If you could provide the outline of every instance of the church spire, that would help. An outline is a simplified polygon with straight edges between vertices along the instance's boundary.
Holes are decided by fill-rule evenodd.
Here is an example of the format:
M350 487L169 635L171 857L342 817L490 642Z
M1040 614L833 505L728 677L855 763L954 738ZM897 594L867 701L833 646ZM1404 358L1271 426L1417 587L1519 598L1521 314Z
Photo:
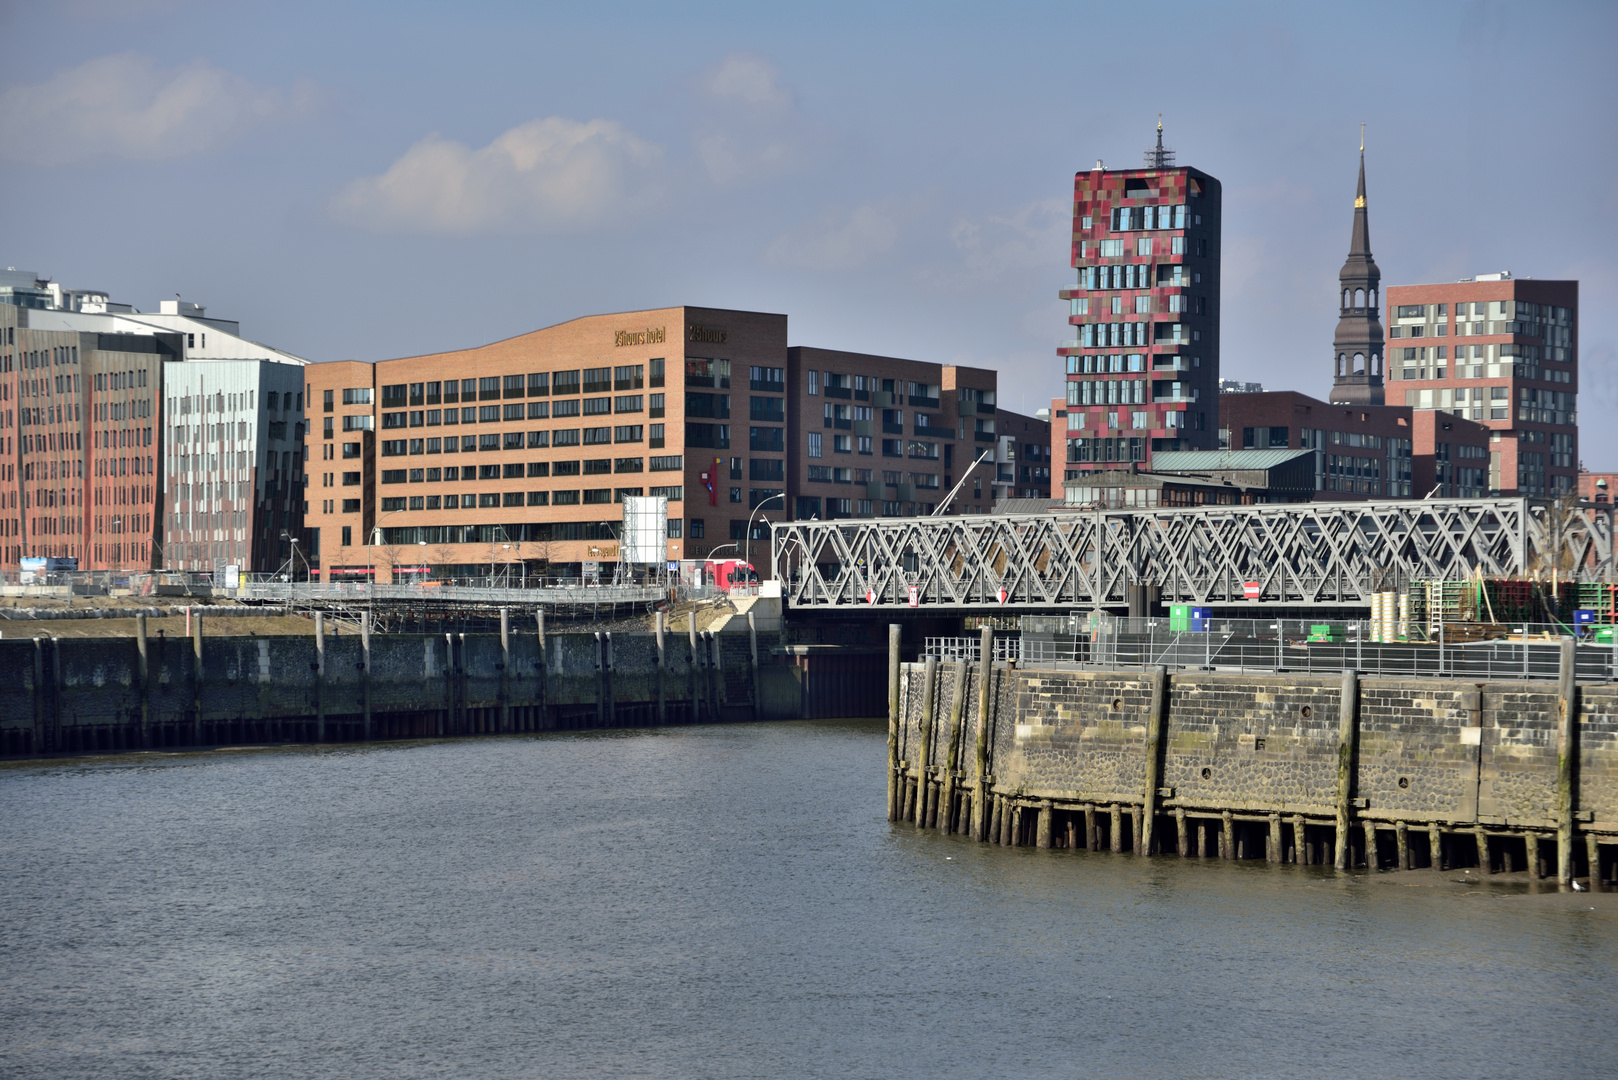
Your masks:
M1339 273L1340 317L1333 343L1334 374L1331 401L1359 404L1382 404L1384 400L1384 337L1379 315L1380 273L1370 249L1366 192L1364 149L1364 131L1362 125L1359 164L1349 253Z

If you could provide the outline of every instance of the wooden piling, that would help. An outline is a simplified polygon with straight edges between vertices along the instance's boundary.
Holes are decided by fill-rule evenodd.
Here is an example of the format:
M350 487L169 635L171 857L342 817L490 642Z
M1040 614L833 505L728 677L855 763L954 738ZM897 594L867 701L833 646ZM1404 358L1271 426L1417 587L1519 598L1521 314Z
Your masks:
M1444 868L1443 861L1442 833L1438 824L1433 823L1429 825L1428 834L1430 857L1430 870L1440 871Z
M1022 818L1024 809L1022 805L1014 802L1011 807L1010 814L1010 826L1008 830L1008 846L1021 846L1023 841L1023 825Z
M931 760L931 734L935 716L935 706L938 660L936 656L929 655L925 658L918 754L915 766L918 784L925 788L928 782ZM915 823L918 828L925 828L925 814L919 813Z
M499 687L500 709L500 732L505 733L511 732L510 687L509 680L511 661L509 609L503 607L498 610L500 615L501 665Z
M655 675L658 724L665 727L667 722L665 678L667 668L665 626L666 620L664 611L657 611L655 617L656 670Z
M1131 850L1133 854L1144 855L1148 853L1144 843L1142 805L1137 804L1130 806L1131 836Z
M715 720L722 721L725 717L725 708L729 705L728 688L724 674L722 642L719 633L711 630L706 633L711 661L710 678L716 687L712 695Z
M1374 822L1368 820L1363 822L1363 828L1366 869L1374 871L1380 869L1380 861L1377 846L1376 826Z
M700 693L702 663L699 651L695 608L688 612L689 665L688 670L688 696L691 703L691 714L694 722L701 722L703 715L703 699Z
M325 633L325 613L317 611L314 616L314 630L316 650L316 658L314 666L314 700L316 712L316 742L326 742L326 731L324 697L325 659L326 652Z
M760 674L758 638L754 611L748 610L747 617L750 651L750 702L754 721L760 719L760 687L759 682Z
M1266 856L1268 862L1279 863L1284 860L1284 848L1282 826L1280 815L1272 812L1269 816L1269 835Z
M454 674L455 662L454 634L444 633L445 657L443 670L445 689L445 706L438 732L439 737L454 734L458 730L457 721L457 705L456 682Z
M1176 849L1178 854L1182 859L1189 856L1189 848L1186 815L1183 808L1177 807L1174 812L1176 827Z
M193 654L193 723L192 746L200 745L202 728L202 710L204 679L203 660L203 616L198 612L187 620L191 631Z
M372 711L372 695L370 691L372 661L371 638L371 612L365 611L360 614L362 656L361 679L361 691L363 706L363 736L368 742L374 738Z
M1585 835L1587 854L1589 888L1592 892L1601 890L1602 885L1599 843L1596 833L1588 832Z
M968 682L968 663L963 659L957 663L951 703L949 740L946 747L941 800L947 812L940 816L940 829L949 833L954 819L947 811L954 805L956 775L959 769L958 751L964 714Z
M594 631L595 651L596 726L604 729L607 725L605 677L605 657L603 635L601 631Z
M1092 803L1088 803L1083 806L1085 821L1086 843L1086 850L1092 852L1097 851L1099 846L1096 819L1096 806Z
M1395 823L1395 833L1397 856L1397 868L1402 871L1411 869L1408 841L1408 831L1406 823L1401 820Z
M1235 859L1237 855L1235 843L1233 814L1230 810L1224 810L1221 816L1222 826L1220 843L1222 851L1222 857L1228 860Z
M1487 875L1492 874L1492 860L1488 835L1482 827L1478 826L1474 831L1477 850L1480 874Z
M1153 672L1150 690L1151 695L1145 745L1146 760L1143 807L1144 817L1143 827L1136 830L1137 854L1148 855L1153 852L1153 836L1162 770L1162 734L1167 707L1169 675L1166 666L1158 665Z
M1115 802L1110 808L1109 831L1110 850L1114 853L1122 853L1122 807Z
M1305 837L1305 824L1301 815L1294 815L1291 819L1293 828L1294 848L1294 863L1299 864L1306 864Z
M1334 866L1338 870L1350 869L1349 826L1357 740L1359 684L1357 671L1348 668L1342 674L1339 711L1338 772Z
M1557 784L1557 881L1562 890L1571 888L1573 876L1574 791L1577 753L1575 726L1577 704L1575 672L1575 641L1571 636L1564 636L1561 640L1558 689L1557 736L1558 769Z
M975 744L975 774L972 800L973 812L972 836L982 841L984 832L982 805L986 789L988 765L988 730L991 706L991 692L993 668L993 629L986 625L981 629L978 677L978 693L979 703Z
M1051 848L1052 836L1053 803L1049 800L1042 800L1039 805L1036 828L1036 847L1046 849Z
M136 631L138 666L138 672L140 683L140 711L139 746L144 749L150 746L151 698L149 646L147 616L139 612L136 616Z
M902 809L899 805L901 781L899 773L898 745L901 665L900 658L901 628L898 624L890 624L888 630L888 782L887 789L889 822L899 820Z

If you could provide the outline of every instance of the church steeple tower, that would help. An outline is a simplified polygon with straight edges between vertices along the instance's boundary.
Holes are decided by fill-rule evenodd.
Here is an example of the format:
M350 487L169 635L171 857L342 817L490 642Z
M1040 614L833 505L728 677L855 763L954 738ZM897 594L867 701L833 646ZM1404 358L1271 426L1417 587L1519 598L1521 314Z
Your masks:
M1330 400L1335 403L1384 404L1384 334L1379 318L1380 272L1370 251L1366 195L1363 126L1359 170L1349 254L1339 273L1340 318L1335 332L1333 351L1334 377Z

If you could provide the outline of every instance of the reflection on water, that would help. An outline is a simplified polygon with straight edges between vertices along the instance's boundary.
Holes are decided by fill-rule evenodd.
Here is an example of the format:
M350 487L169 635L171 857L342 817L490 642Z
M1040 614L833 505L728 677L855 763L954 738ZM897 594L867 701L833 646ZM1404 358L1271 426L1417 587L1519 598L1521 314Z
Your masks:
M822 722L551 735L427 743L86 760L0 769L0 884L6 928L0 952L0 1067L28 1077L825 1077L1611 1076L1618 1008L1618 895L1527 893L1523 885L1422 871L1339 877L1319 868L997 848L884 821L885 728L878 722Z

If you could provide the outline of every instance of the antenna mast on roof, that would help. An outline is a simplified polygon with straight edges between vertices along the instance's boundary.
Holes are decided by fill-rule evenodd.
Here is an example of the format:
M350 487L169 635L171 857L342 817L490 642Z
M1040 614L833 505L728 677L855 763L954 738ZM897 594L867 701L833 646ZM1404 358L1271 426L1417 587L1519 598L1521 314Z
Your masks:
M1172 168L1175 164L1175 151L1171 149L1166 149L1163 144L1163 134L1162 115L1160 112L1157 126L1156 147L1145 150L1145 168Z

